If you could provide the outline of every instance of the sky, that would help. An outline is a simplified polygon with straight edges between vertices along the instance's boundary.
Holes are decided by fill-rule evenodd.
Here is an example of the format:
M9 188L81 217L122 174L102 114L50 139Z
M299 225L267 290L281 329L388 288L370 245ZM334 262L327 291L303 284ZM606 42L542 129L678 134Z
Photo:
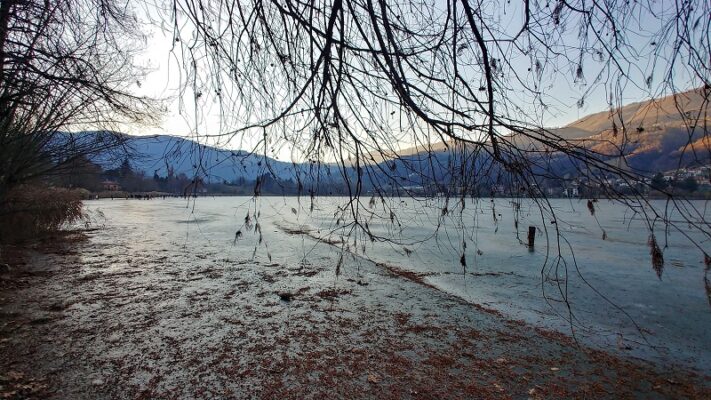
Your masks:
M137 64L145 67L150 71L142 81L134 87L135 94L163 100L166 111L158 126L123 125L119 128L130 135L152 135L161 134L193 138L199 138L202 143L235 150L240 149L249 149L254 141L250 139L232 138L232 140L207 138L207 136L230 130L234 127L224 125L224 119L220 118L219 106L217 102L205 102L198 114L202 117L197 120L191 93L183 96L181 92L181 63L171 51L174 45L172 33L155 21L161 20L154 15L155 10L142 9L137 11L139 18L145 21L146 45L136 60ZM581 107L576 103L588 86L574 83L569 79L554 80L547 91L555 94L552 105L542 116L543 126L554 127L563 126L588 114L609 110L604 84L586 98L586 102ZM629 86L623 93L622 104L645 100L650 97L646 90ZM640 54L644 54L650 41L643 34L638 37L630 37L632 44L639 48ZM288 150L282 150L281 157L287 157ZM641 59L640 64L649 63L649 59ZM586 70L586 77L595 75ZM514 18L510 24L517 24ZM649 30L654 30L655 26L650 26Z

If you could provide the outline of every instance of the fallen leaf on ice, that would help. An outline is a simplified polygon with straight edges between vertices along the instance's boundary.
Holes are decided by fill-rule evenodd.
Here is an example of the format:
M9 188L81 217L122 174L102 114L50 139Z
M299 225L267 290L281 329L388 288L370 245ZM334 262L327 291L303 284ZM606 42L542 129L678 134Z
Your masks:
M24 377L24 374L20 372L14 371L10 371L6 374L9 379L16 380L20 379Z
M370 373L368 376L368 382L371 383L379 383L381 379L378 375L374 373Z

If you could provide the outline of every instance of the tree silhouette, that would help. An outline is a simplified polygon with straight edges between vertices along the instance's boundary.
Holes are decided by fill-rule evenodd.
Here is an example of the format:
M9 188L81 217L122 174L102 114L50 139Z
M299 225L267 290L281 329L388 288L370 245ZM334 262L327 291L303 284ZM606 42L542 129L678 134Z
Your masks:
M668 207L656 208L645 199L651 173L627 163L637 132L620 109L629 86L655 97L697 87L690 94L700 105L698 109L683 111L675 98L681 122L688 130L688 144L709 142L706 114L711 91L708 13L711 7L706 2L678 1L672 3L579 1L531 2L449 0L440 2L367 0L298 2L293 0L200 2L196 0L166 0L163 18L171 21L176 55L183 60L184 94L200 105L217 100L223 109L224 136L258 138L257 150L266 154L284 146L315 166L300 176L299 186L308 194L327 171L335 171L345 183L350 201L343 209L352 232L363 232L372 237L364 221L377 215L361 197L379 197L386 208L386 195L409 195L413 186L446 188L435 191L460 200L447 208L465 207L464 196L502 195L533 198L543 212L554 214L543 187L578 185L582 179L601 196L612 198L643 212L652 233L657 222L673 225ZM594 143L578 140L574 132L543 126L545 112L562 100L557 91L570 85L583 93L576 101L581 108L591 96L605 95L608 111L606 135ZM708 238L711 231L701 212L688 202L676 209ZM710 155L708 145L695 147L693 158L704 160ZM685 201L672 193L666 193L673 204ZM608 182L617 180L626 184L623 191Z
M653 177L651 183L652 188L656 189L657 190L664 190L668 185L664 178L663 174L661 172L657 172Z
M132 57L140 47L141 36L135 18L121 2L110 0L93 0L81 1L3 0L0 4L0 197L15 185L51 174L61 173L79 157L91 158L99 154L105 154L123 143L123 137L107 131L89 135L75 135L59 131L91 126L95 129L111 128L118 121L144 121L153 119L151 102L132 94L131 86L141 79L142 72L133 65Z
M681 0L669 2L630 1L445 1L323 0L305 2L290 0L217 1L165 0L161 22L171 21L175 56L182 61L183 96L192 98L197 112L214 102L220 105L223 130L209 135L256 140L255 151L266 156L284 148L311 167L297 170L298 190L314 199L320 182L339 176L348 198L334 217L344 238L342 251L351 251L371 241L388 241L398 245L398 238L370 230L369 220L387 221L397 230L400 202L391 196L443 197L435 234L447 218L459 218L458 228L469 238L477 228L461 221L469 197L510 196L517 238L523 197L539 209L540 225L547 242L541 280L552 279L573 320L568 301L567 275L570 267L580 275L576 262L562 256L571 246L556 223L556 210L548 198L548 190L579 191L616 200L646 222L652 266L661 280L664 262L656 235L674 230L692 241L704 261L711 258L702 243L711 239L711 226L702 209L674 190L662 192L668 202L661 204L649 201L651 165L629 162L642 136L656 133L655 126L644 127L623 108L630 89L656 99L674 93L670 101L683 144L677 167L708 162L711 158L708 117L711 88L711 27L708 23L711 3ZM576 127L552 129L544 125L545 115L562 104L575 103L578 107L602 97L609 110L595 137L582 138ZM462 267L466 269L466 240L452 245L460 250ZM572 88L582 94L576 99L560 98ZM661 103L652 103L642 114L663 108ZM683 228L688 224L699 235L695 240Z

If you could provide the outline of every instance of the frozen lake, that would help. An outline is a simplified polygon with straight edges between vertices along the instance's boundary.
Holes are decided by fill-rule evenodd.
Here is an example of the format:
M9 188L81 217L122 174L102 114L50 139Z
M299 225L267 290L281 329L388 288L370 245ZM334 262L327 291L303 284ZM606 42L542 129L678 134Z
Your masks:
M508 317L569 334L573 332L582 343L650 360L663 365L681 365L708 372L711 365L711 310L704 286L703 248L711 254L711 243L697 230L683 222L676 227L697 242L698 247L673 228L665 236L662 224L656 223L655 234L664 251L665 267L660 281L652 267L648 239L650 230L643 217L620 205L605 201L595 202L596 214L592 217L584 201L551 200L555 215L541 214L538 207L524 199L519 205L507 199L468 200L463 211L451 201L445 216L443 212L444 200L389 199L384 203L363 198L358 220L369 227L375 238L352 233L347 211L342 218L337 210L348 202L341 198L317 198L312 206L308 198L263 197L257 200L235 197L152 200L101 200L85 202L97 225L106 224L141 241L145 230L156 231L178 253L204 247L237 258L273 259L286 264L320 256L318 252L344 252L343 268L357 268L358 262L367 259L415 272L436 288L471 302L501 311ZM525 241L528 226L537 226L536 246L532 252L516 237L516 219L521 240ZM690 203L709 221L711 211L705 201ZM320 237L333 245L315 245ZM557 241L555 228L559 228L563 239ZM460 263L463 253L467 268Z

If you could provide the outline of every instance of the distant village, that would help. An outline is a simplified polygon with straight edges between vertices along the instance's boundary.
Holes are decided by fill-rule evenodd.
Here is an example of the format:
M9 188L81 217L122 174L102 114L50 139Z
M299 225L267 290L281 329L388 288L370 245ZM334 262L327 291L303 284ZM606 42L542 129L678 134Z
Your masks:
M545 180L539 185L535 184L531 187L508 183L481 184L474 188L448 187L441 185L414 185L402 186L397 190L393 188L392 192L405 192L412 195L429 195L436 194L442 196L460 194L464 192L476 196L486 197L545 196L549 198L600 198L611 197L617 194L628 194L639 193L651 197L664 197L666 193L680 194L688 197L706 199L711 198L711 166L699 166L691 168L682 168L673 171L659 172L654 175L637 180L618 178L599 178L593 179L568 175L559 180Z
M170 166L163 177L156 170L152 176L148 176L142 171L135 170L126 158L117 168L103 170L98 164L83 160L77 160L72 173L60 176L54 184L58 186L82 189L86 191L86 198L109 197L144 198L172 196L255 195L346 195L350 192L344 183L320 182L317 187L305 187L292 179L278 179L267 173L250 179L239 177L231 181L209 181L199 178L192 178L183 173L176 173ZM603 198L621 194L641 193L650 197L663 197L667 192L695 198L711 198L711 166L699 166L663 172L635 181L619 178L597 178L593 180L585 177L565 176L559 180L545 180L531 188L509 183L479 183L470 188L453 187L445 183L421 184L408 184L405 180L400 184L385 184L376 189L366 181L363 185L364 192L372 194L377 192L392 196L448 196L464 194L482 197L542 196L552 198Z
M317 191L291 179L277 179L267 172L251 178L238 177L230 181L224 180L210 180L199 177L191 177L183 172L176 173L172 166L167 165L167 173L160 175L156 169L151 177L143 171L134 168L127 157L117 168L104 169L99 165L85 159L80 159L67 168L71 171L55 178L53 184L57 186L85 190L85 198L129 198L148 199L158 197L190 197L224 195L249 196L254 195L284 195L309 194L309 190L314 190L314 194L323 195L335 195L347 193L347 190L343 184L326 183L320 184Z
M593 181L584 177L570 179L564 182L551 182L543 188L547 197L577 198L582 197L604 197L611 192L626 194L637 192L652 196L661 195L665 192L670 192L699 197L707 197L711 192L711 165L691 168L682 168L674 171L660 172L652 176L643 178L639 181L632 181L628 179L617 178L599 179Z

